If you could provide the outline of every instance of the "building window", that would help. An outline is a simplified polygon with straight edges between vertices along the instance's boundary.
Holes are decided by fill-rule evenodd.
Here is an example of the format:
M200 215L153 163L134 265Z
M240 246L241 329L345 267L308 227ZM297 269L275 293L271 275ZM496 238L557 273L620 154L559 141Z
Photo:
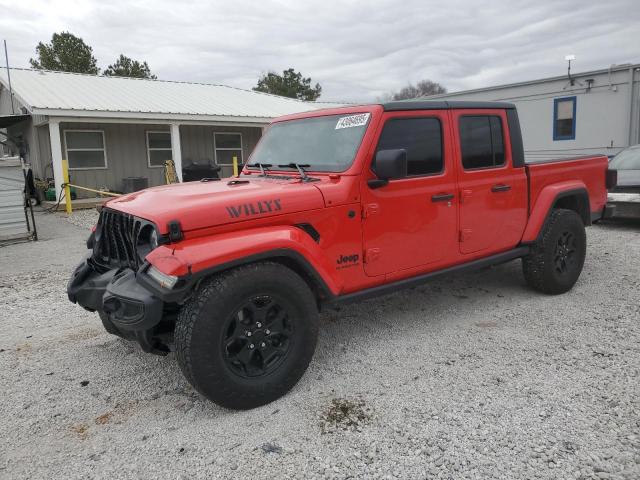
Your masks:
M107 164L104 131L100 130L65 130L64 132L66 155L70 169L107 169Z
M573 97L558 98L554 99L553 138L554 140L575 140L576 126L575 120L577 100L575 96Z
M233 164L233 157L237 157L238 165L241 166L243 162L242 149L242 135L239 133L214 133L215 161L217 165L225 166L229 166Z
M147 131L147 142L148 164L149 168L158 167L164 167L165 161L172 160L172 153L171 136L170 132L164 131Z
M495 116L462 116L459 122L460 141L463 169L468 170L498 167L504 165L505 161L503 134L501 117Z
M392 119L386 122L378 144L377 150L398 149L404 149L407 154L407 176L417 176L435 174L443 171L442 135L440 120L436 118L404 118L402 119Z

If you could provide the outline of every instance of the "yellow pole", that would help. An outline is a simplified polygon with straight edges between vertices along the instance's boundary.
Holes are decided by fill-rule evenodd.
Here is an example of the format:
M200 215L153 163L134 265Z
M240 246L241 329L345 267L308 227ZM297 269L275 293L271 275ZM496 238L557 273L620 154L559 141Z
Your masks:
M69 184L68 161L64 159L62 161L62 169L64 186L65 196L66 213L71 215L72 211L71 194Z
M238 176L238 161L237 156L234 156L232 157L233 161L233 174L234 176Z

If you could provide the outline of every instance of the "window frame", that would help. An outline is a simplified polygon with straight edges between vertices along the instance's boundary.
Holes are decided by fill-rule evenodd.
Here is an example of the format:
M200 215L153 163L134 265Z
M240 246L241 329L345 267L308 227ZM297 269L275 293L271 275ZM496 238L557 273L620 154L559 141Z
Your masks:
M575 140L576 134L576 128L577 96L573 96L554 98L553 119L553 141ZM569 135L559 135L557 130L558 114L558 104L564 101L572 101L573 105L572 112L572 133Z
M390 121L423 119L433 119L437 120L440 128L441 156L442 166L440 171L425 174L407 175L404 177L391 180L391 181L429 177L444 175L446 172L446 155L445 150L443 121L441 117L437 115L413 115L409 116L404 115L400 116L392 116L386 119L385 120L380 129L370 166L370 170L377 175L375 171L375 158L379 150L380 142L386 126Z
M497 113L468 113L468 114L459 115L457 124L458 144L460 156L459 162L463 172L471 172L487 170L494 170L509 167L509 156L507 156L507 143L505 139L509 137L505 133L505 124L501 115ZM494 117L499 119L502 136L502 147L504 159L503 163L498 165L494 164L490 166L471 168L467 168L464 166L464 162L462 146L462 138L460 124L460 120L466 117ZM491 146L492 150L492 158L495 163L495 152L493 146L493 132L491 128L491 123L489 120Z
M235 151L240 150L240 157L238 165L239 168L244 165L244 154L242 132L213 132L214 138L214 161L217 166L233 166L233 163L218 163L218 150L223 151ZM240 138L240 148L217 147L217 142L216 135L238 135Z
M167 150L172 152L172 160L173 158L173 144L171 134L171 132L167 130L148 130L145 132L146 138L146 146L147 152L148 168L164 168L166 165L151 165L150 152L151 150L158 151L167 151ZM169 134L171 146L170 148L151 148L149 141L149 134L153 134L156 133Z
M106 139L104 130L96 129L65 129L63 132L64 136L65 152L65 156L69 166L68 165L69 170L108 170L108 159L107 154ZM68 149L67 132L78 133L101 133L102 137L103 149L98 149L83 148L81 149ZM78 151L102 151L104 159L104 167L71 167L68 154L70 150L71 152Z

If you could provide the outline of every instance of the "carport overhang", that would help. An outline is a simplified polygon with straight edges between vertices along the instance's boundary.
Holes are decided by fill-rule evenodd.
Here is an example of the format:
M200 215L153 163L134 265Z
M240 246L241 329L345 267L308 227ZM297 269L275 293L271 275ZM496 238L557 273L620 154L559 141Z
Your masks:
M15 125L17 125L30 119L32 115L26 114L12 114L10 115L0 115L0 129L6 129ZM11 140L9 133L5 131L0 133L0 144L7 145L9 140Z
M14 114L12 115L0 115L0 128L7 128L27 120L31 118L31 114L22 114L18 115Z

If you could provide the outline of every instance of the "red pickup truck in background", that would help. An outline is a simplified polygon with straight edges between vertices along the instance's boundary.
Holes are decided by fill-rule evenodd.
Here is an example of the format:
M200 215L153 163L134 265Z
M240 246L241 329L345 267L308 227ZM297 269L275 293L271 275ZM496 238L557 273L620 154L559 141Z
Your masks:
M253 408L282 396L300 379L311 360L316 343L319 309L326 304L357 300L411 286L449 272L483 267L521 258L526 282L541 292L558 295L571 289L582 271L586 249L585 226L602 217L605 208L607 157L597 156L526 165L516 107L506 103L404 101L317 111L279 118L270 125L240 176L152 188L107 201L88 243L89 251L68 284L69 299L99 314L107 331L139 342L144 350L162 355L174 349L184 376L206 397L228 408Z

